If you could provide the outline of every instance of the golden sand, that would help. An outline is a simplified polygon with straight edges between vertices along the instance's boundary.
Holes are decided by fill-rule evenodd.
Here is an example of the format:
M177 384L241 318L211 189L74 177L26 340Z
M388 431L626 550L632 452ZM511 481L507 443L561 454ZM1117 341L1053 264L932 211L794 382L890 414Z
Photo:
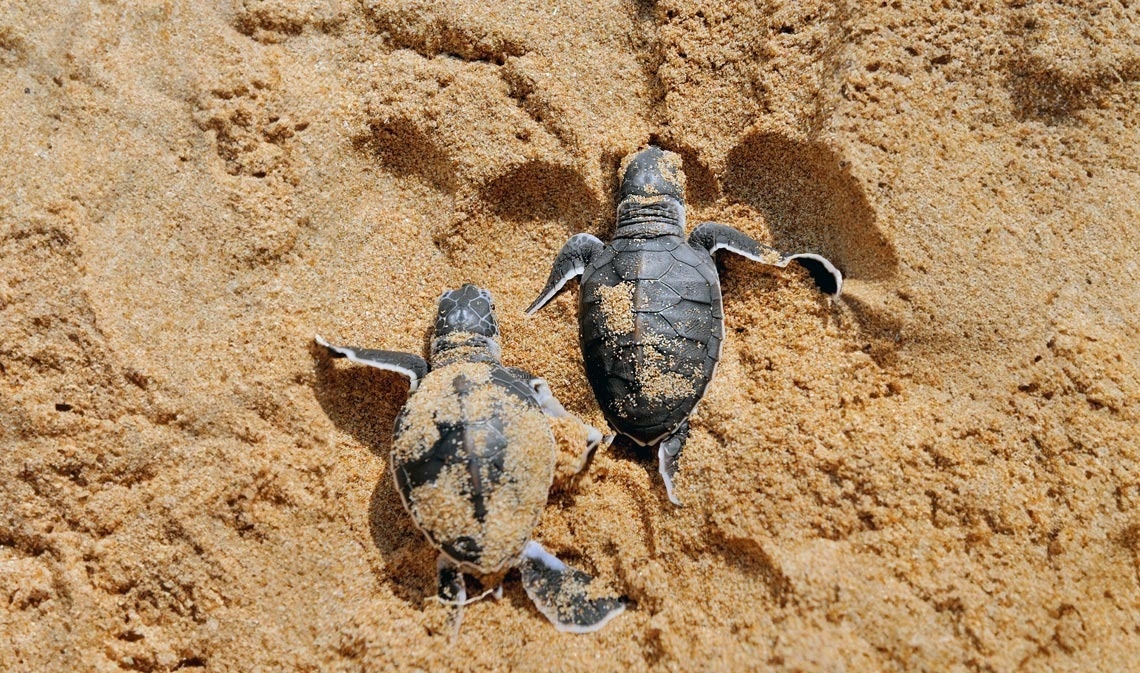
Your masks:
M0 4L0 668L17 671L582 670L1090 671L1140 669L1140 235L1140 5L1051 3L603 2L507 3L316 0L110 2ZM340 343L424 353L439 293L469 280L495 292L505 361L542 375L570 411L603 428L576 348L575 285L531 319L523 317L561 244L576 231L610 238L619 160L653 140L683 156L690 222L724 221L781 250L823 253L846 272L845 297L834 303L813 289L807 274L722 256L727 336L717 374L695 416L675 484L685 508L669 505L652 459L615 444L550 499L535 535L547 549L630 598L630 610L591 636L559 635L508 577L505 600L473 603L453 644L435 594L435 553L403 509L387 468L394 419L408 386L398 374L328 363L311 344L316 331Z

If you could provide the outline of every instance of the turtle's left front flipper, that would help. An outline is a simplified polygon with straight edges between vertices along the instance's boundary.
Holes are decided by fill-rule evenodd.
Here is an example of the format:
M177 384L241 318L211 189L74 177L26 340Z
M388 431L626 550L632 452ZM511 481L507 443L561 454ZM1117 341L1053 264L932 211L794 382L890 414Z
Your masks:
M569 424L571 428L562 432L568 432L569 446L560 441L555 473L555 484L559 486L567 479L582 472L596 448L609 446L616 436L613 434L606 434L565 409L553 393L545 380L517 367L505 368L530 389L532 397L547 417L551 419L552 430L559 423ZM580 445L576 444L575 431L580 432L586 441ZM559 431L555 431L555 436L560 437Z
M712 254L719 250L724 249L757 262L783 268L794 260L807 270L822 292L838 298L842 289L843 275L826 257L812 253L785 254L768 246L761 244L742 232L727 225L711 222L704 222L694 229L689 239L691 245L702 247Z
M347 347L331 345L319 335L315 335L315 342L327 349L330 357L339 358L346 358L353 362L372 367L401 374L409 379L409 392L414 392L417 388L419 381L429 372L429 365L424 359L413 354L393 351Z
M575 633L588 633L599 629L626 609L625 599L618 597L590 598L589 586L594 577L566 565L549 553L537 542L531 541L524 547L522 560L519 566L525 591L537 607L559 631Z

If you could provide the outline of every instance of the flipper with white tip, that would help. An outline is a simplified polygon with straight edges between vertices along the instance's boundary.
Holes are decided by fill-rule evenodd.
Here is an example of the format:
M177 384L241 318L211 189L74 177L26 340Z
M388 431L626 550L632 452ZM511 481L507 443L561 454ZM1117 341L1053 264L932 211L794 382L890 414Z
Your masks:
M668 437L661 441L658 447L659 474L662 478L666 488L668 498L673 505L682 506L681 502L674 492L674 477L677 471L680 453L689 435L689 422L685 419Z
M319 335L315 335L315 341L328 350L330 356L336 358L345 358L356 363L400 374L409 379L409 392L413 392L417 389L419 381L429 372L429 365L423 358L409 353L372 349L336 346L330 344Z
M597 428L584 422L579 418L565 409L564 407L554 395L545 379L532 376L529 381L538 402L547 416L554 418L561 418L568 417L573 419L587 430L587 454L599 446L607 446L614 440L615 434L605 434Z
M559 419L566 418L570 419L586 431L586 443L581 452L570 468L570 473L577 474L584 468L594 450L609 446L615 438L614 433L606 434L597 428L584 422L578 417L567 410L554 395L545 379L535 376L522 368L514 367L506 368L529 385L535 400L539 405L546 416Z
M784 254L773 248L759 243L746 234L727 225L711 222L705 222L696 227L688 239L690 243L707 249L711 253L724 249L754 261L784 269L790 262L795 261L808 270L820 290L834 297L838 297L842 291L843 275L826 257L812 253Z
M596 631L625 610L627 602L621 597L590 598L588 588L594 577L568 566L547 551L537 542L529 541L524 548L519 566L525 591L540 612L560 631L572 633L587 633Z
M538 297L525 311L528 316L540 309L562 290L568 281L582 274L592 257L605 249L602 241L590 234L581 233L573 236L563 245L554 262L546 285Z
M467 598L466 587L463 574L453 560L441 553L437 559L437 595L433 598L443 604L452 608L452 639L454 640L458 635L462 620L465 606L470 602Z

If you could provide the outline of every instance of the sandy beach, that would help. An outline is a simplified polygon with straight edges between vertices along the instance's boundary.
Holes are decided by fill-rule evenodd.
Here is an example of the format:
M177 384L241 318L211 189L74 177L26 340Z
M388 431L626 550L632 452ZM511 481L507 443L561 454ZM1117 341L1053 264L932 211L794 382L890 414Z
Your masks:
M1095 671L1140 671L1140 5L1122 2L894 3L630 1L502 2L386 0L230 0L212 6L177 0L4 3L0 8L0 667L4 671ZM533 537L629 600L629 609L596 634L557 633L508 574L502 598L469 605L457 639L435 594L436 553L405 512L388 468L393 422L408 393L404 377L326 359L312 339L425 354L439 294L470 280L495 293L505 362L543 375L568 410L604 428L577 349L576 284L533 317L525 316L564 240L580 231L610 240L621 158L653 142L682 156L690 222L723 221L776 248L828 256L847 276L839 300L818 293L807 273L720 256L727 337L714 381L695 414L675 485L684 507L669 504L652 455L619 442L595 455L581 475L557 483Z

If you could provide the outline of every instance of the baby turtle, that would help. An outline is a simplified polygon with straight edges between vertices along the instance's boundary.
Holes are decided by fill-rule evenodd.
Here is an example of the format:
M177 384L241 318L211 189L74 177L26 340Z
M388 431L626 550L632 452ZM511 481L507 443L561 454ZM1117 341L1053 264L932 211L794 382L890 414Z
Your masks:
M724 333L721 289L713 254L721 248L761 263L783 268L794 260L804 266L824 292L838 297L843 275L823 256L807 253L785 255L724 224L703 222L685 239L684 177L678 155L651 146L626 158L619 196L616 233L610 245L585 232L570 237L557 256L544 289L526 312L530 315L544 306L572 279L581 274L579 293L579 335L587 376L603 412L613 427L643 447L658 444L658 464L670 501L680 505L672 487L679 456L689 432L689 418L707 388L719 360Z
M335 346L316 336L316 340L333 357L343 357L357 363L402 374L409 379L409 398L396 419L391 456L392 473L403 503L422 532L440 552L437 564L439 601L456 607L455 629L461 620L463 606L486 595L467 600L464 573L480 576L485 586L497 586L511 566L520 568L524 589L539 610L561 631L583 633L597 630L625 609L623 598L590 596L591 575L566 566L529 537L544 508L555 472L556 446L548 418L569 417L588 430L583 459L603 438L602 433L571 416L552 395L546 382L520 369L500 365L499 331L490 292L469 283L441 295L431 348L431 364L410 353Z

